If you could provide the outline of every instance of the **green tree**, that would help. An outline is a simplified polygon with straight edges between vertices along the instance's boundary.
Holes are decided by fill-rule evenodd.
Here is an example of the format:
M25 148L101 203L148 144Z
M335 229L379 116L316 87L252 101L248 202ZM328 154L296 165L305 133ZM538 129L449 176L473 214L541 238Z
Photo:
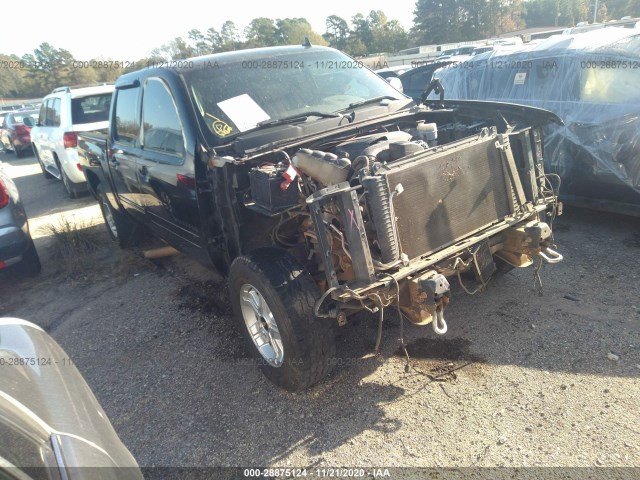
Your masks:
M71 53L64 49L58 49L45 42L35 49L33 54L26 54L22 58L26 66L25 87L26 92L33 95L43 95L50 92L54 88L75 83L74 72L79 69L73 69L72 66L74 59Z
M197 56L202 55L208 53L208 45L205 41L205 36L199 29L193 29L188 32L188 37L192 42L192 46L195 50L195 55Z
M303 18L286 18L276 20L276 34L279 45L291 45L300 44L304 41L305 37L309 38L311 43L317 45L326 45L327 43L325 39L320 35L314 31L308 21Z
M0 62L5 62L6 68L0 68L0 98L13 98L21 96L20 94L24 81L26 70L22 67L23 63L20 58L14 55L9 56L0 54Z
M221 51L230 51L239 48L240 43L238 30L234 22L230 21L225 21L222 26L221 31Z
M593 21L593 2L590 0L530 0L525 3L526 11L524 15L524 19L527 27L566 26L575 26L578 22L585 21Z
M437 44L457 42L466 39L464 32L461 31L462 22L461 13L461 5L459 0L418 0L414 12L414 37L419 44Z
M332 15L326 18L326 31L323 35L326 41L328 41L330 46L344 51L346 49L349 36L349 28L347 22L342 18L336 15Z
M638 17L640 16L640 2L637 0L605 0L606 5L608 13L608 17L612 19L619 19L625 16Z
M251 48L278 45L279 43L279 37L274 19L263 17L253 19L245 30L245 35L246 39L245 48Z
M222 36L215 28L211 27L207 31L205 36L203 50L200 54L207 54L222 51L223 47L223 43Z
M389 21L383 11L371 11L368 16L367 20L372 37L372 41L368 53L394 52L407 47L407 33L397 20L393 20Z
M366 48L366 52L372 52L373 42L373 33L371 30L371 26L368 18L364 17L361 13L359 13L353 16L351 21L352 25L352 36L356 37Z
M174 39L160 47L152 51L152 58L158 60L176 60L189 58L195 56L196 52L195 48L191 46L181 37L175 37Z

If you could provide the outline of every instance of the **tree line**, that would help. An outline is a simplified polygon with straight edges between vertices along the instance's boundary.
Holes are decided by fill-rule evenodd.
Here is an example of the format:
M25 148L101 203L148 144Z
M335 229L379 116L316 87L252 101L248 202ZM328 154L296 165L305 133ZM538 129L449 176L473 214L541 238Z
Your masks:
M190 29L185 37L176 37L152 51L150 57L126 64L101 60L78 62L69 51L43 43L32 53L21 57L0 54L0 98L39 97L62 85L75 85L114 81L121 74L144 67L153 62L182 59L206 54L266 46L301 44L307 36L312 44L332 46L353 56L363 56L376 53L393 53L411 46L460 42L482 39L528 27L572 26L582 21L593 21L594 0L416 0L413 27L407 31L397 20L388 18L383 11L373 10L366 15L359 13L348 20L334 14L326 18L324 34L316 33L305 18L272 19L263 17L253 19L243 31L233 21L225 21L219 30L213 27L205 31ZM597 21L640 15L640 3L636 0L599 0Z

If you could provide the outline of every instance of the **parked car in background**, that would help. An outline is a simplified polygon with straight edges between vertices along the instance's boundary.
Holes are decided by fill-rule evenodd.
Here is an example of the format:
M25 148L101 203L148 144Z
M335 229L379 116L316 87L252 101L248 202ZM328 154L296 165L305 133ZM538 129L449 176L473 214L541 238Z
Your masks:
M31 133L34 151L45 178L58 178L62 181L70 197L75 198L87 189L86 182L78 156L77 143L78 132L106 129L112 93L115 88L112 84L86 87L63 87L57 88L43 99L37 121Z
M18 159L31 152L31 139L30 135L31 129L29 118L37 118L38 111L33 109L29 110L25 110L11 111L5 115L2 125L1 140L5 150L9 150L14 151Z
M449 59L453 57L467 56L471 55L474 50L477 47L473 45L468 45L445 50L441 52L441 54L435 59L440 60L444 60Z
M474 48L470 55L473 57L480 54L489 52L493 51L495 47L493 45L490 45L486 46L481 46Z
M27 216L16 185L5 171L2 162L0 162L0 271L12 267L20 273L31 275L39 273L41 269L40 261L33 241L30 234Z
M0 318L0 478L19 479L57 479L142 480L143 476L135 459L123 444L91 390L68 355L53 338L37 325L18 318Z
M401 92L403 92L403 87L402 83L399 78L400 75L414 68L410 65L402 65L400 66L396 66L375 70L373 71L383 78L395 88Z
M1 139L3 135L3 127L4 119L9 112L7 111L0 111L0 150L4 150L4 144L1 140Z
M421 99L423 93L431 81L434 72L444 66L449 65L454 62L450 60L439 61L438 60L422 63L414 68L400 75L399 78L403 87L403 93L409 96L419 102Z
M446 99L505 101L548 109L563 119L564 125L549 125L545 136L544 157L547 171L561 176L561 198L566 202L603 210L640 215L640 30L612 27L578 34L553 36L534 46L526 45L479 55L468 61L465 68L446 67L435 73L443 85Z
M398 66L389 67L375 70L373 71L386 80L391 77L398 77L402 74L414 68L410 65L402 65Z

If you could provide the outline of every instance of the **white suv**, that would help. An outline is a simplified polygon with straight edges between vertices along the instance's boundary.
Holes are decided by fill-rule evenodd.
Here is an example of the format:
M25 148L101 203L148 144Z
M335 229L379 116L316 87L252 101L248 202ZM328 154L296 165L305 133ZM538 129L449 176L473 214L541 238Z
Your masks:
M81 132L107 129L110 106L114 85L102 85L87 87L63 87L57 88L43 99L37 124L31 129L31 139L35 155L46 178L57 178L62 180L70 197L75 198L87 189L86 181L78 155L77 142L77 133Z

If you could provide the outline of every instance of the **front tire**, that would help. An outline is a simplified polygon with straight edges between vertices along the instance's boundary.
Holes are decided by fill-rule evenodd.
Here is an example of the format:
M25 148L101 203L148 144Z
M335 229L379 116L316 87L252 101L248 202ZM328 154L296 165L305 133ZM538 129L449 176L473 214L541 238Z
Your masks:
M122 248L126 248L132 246L136 243L136 233L137 225L123 213L113 209L105 193L102 185L98 183L96 190L101 211L110 237Z
M277 386L290 391L301 391L322 380L330 371L335 353L335 342L331 320L315 318L313 307L321 294L311 276L299 262L285 251L277 248L263 248L237 258L231 265L229 276L229 286L233 311L245 338L248 350L258 361L265 376Z

